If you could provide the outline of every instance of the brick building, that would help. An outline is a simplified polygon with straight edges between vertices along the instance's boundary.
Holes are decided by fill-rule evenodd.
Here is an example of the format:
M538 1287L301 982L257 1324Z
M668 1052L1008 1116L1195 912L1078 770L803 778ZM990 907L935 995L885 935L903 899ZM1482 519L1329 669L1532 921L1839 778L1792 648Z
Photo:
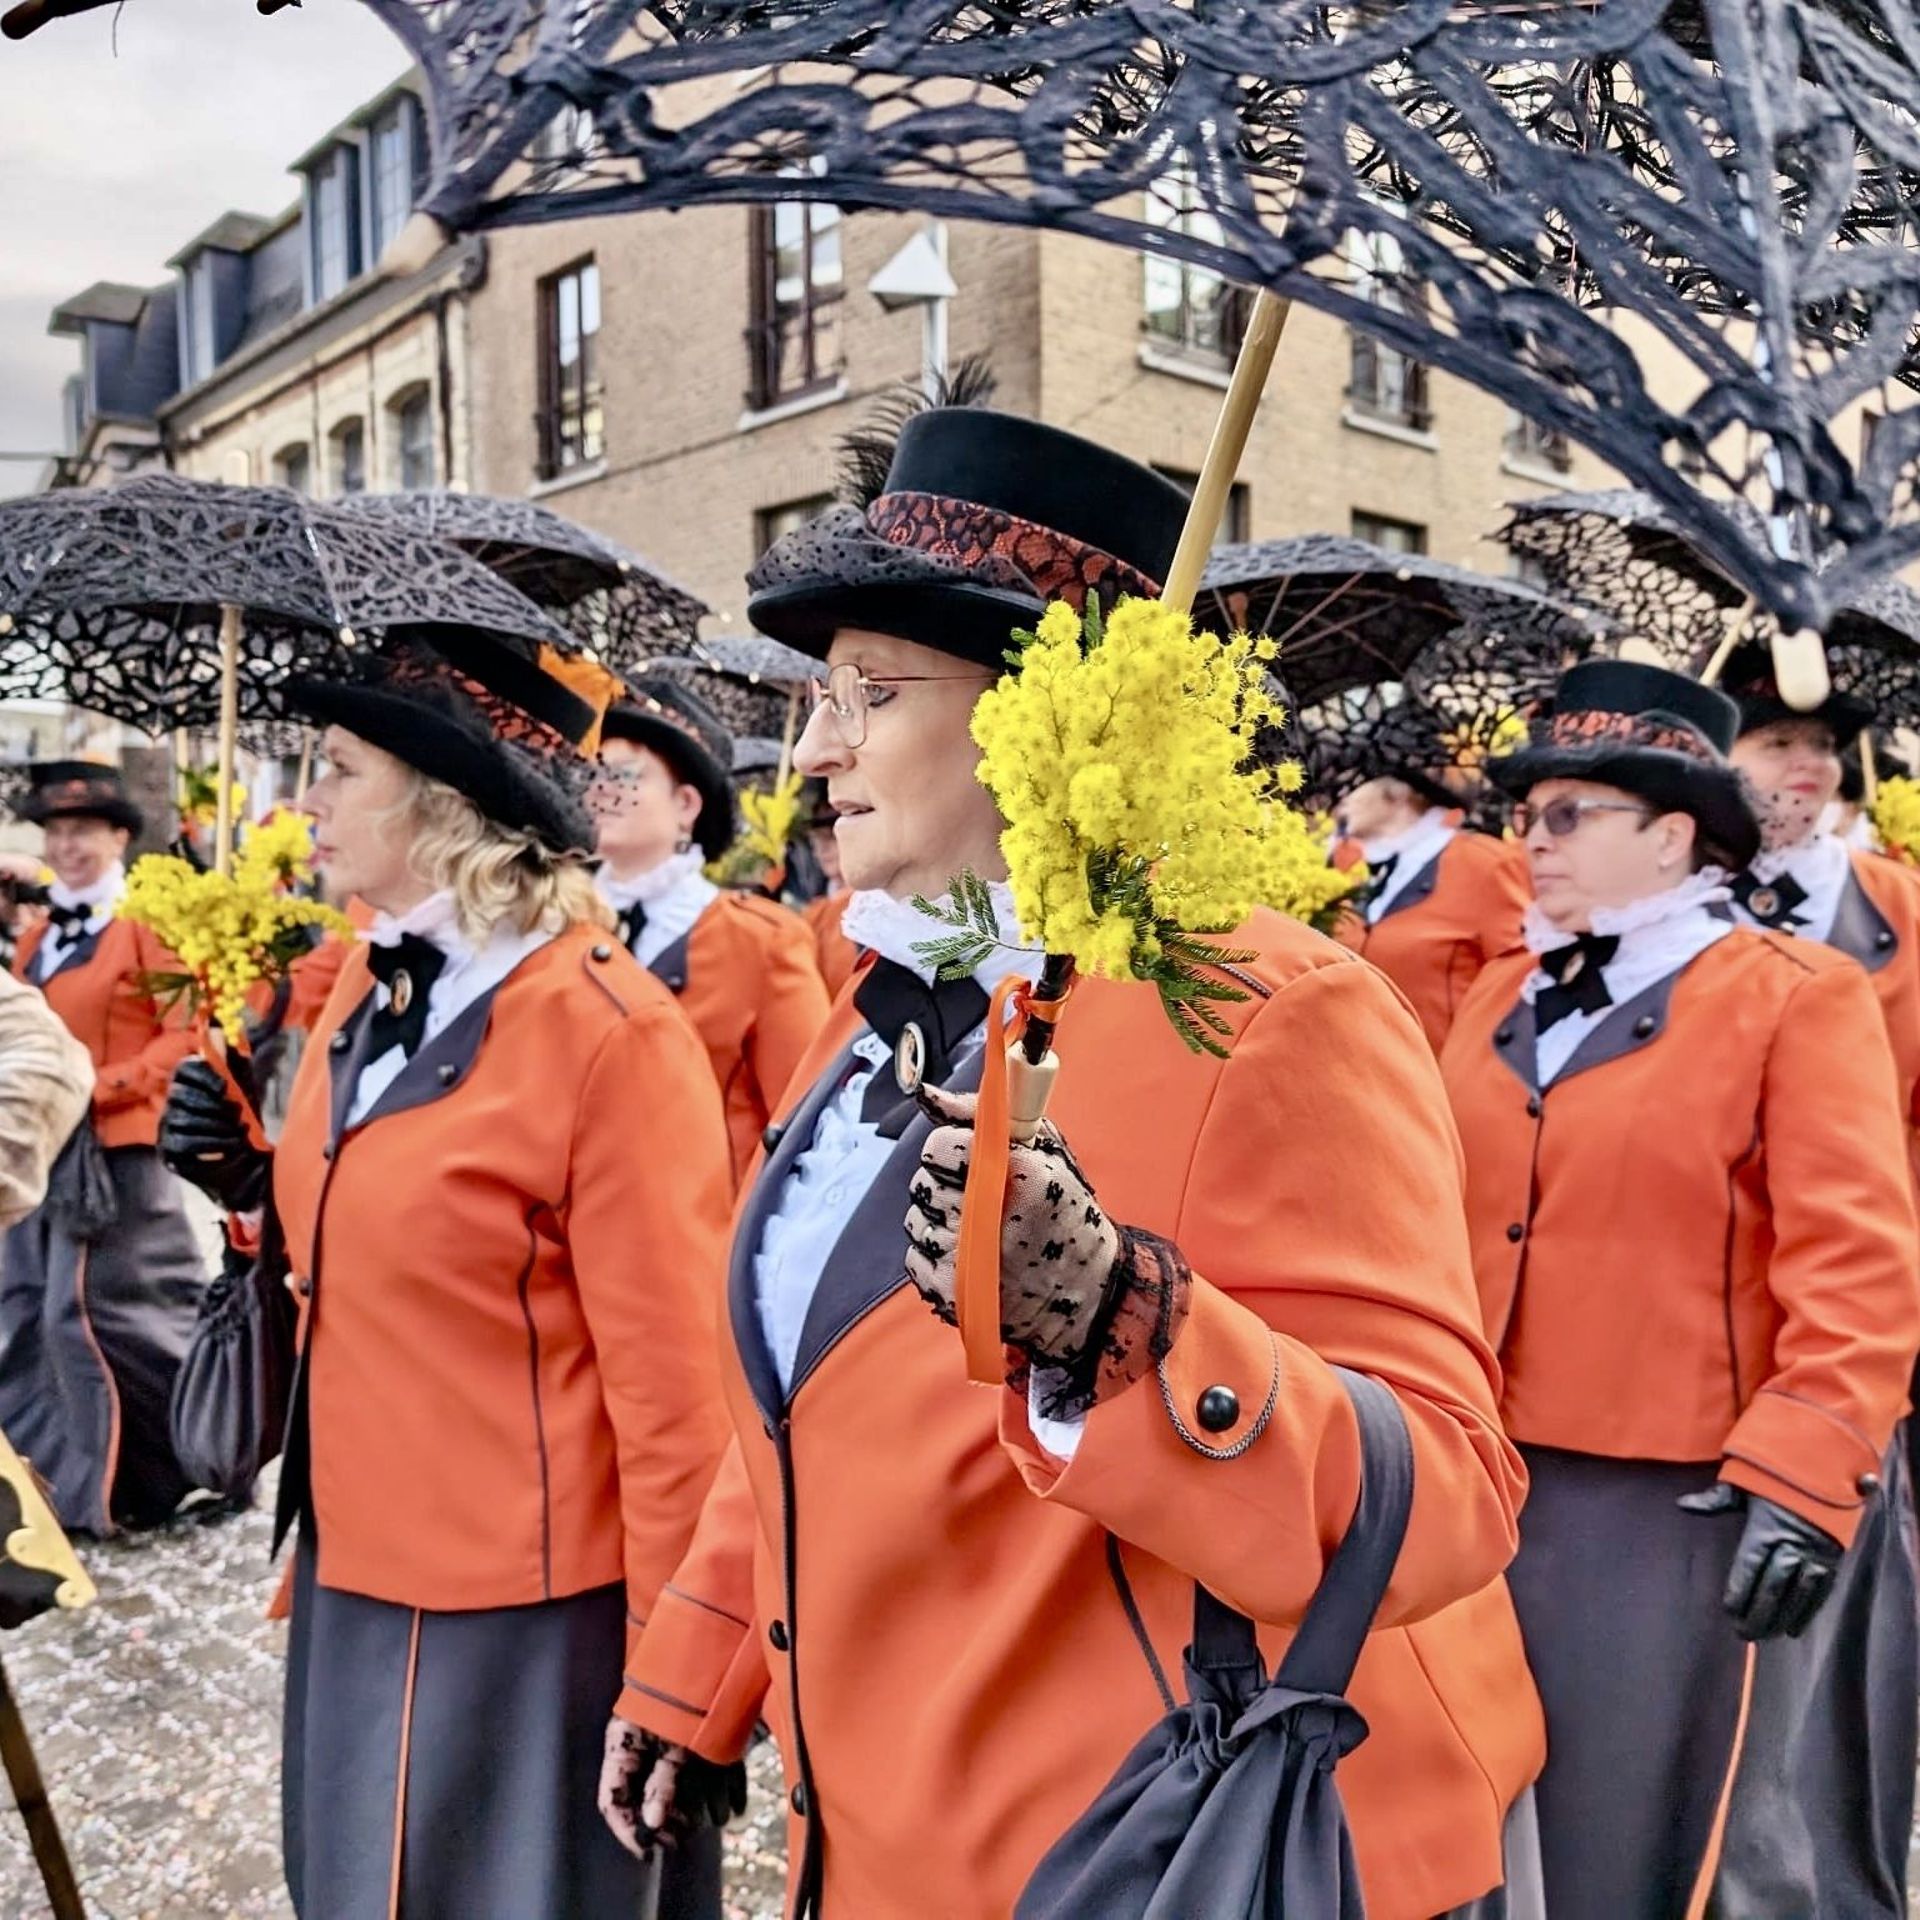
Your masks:
M285 483L321 494L433 484L536 498L631 545L710 600L721 630L741 625L742 574L772 536L824 503L835 485L835 443L878 395L921 374L921 315L884 309L867 286L922 225L915 217L802 206L720 207L507 229L450 246L415 273L389 276L378 264L406 218L423 166L422 115L406 77L377 95L292 162L299 199L275 220L228 212L172 258L172 282L147 289L98 285L56 310L52 325L83 343L70 414L71 466L88 479L159 461L200 477ZM1303 307L1294 312L1222 536L1341 531L1498 571L1507 557L1490 539L1505 501L1549 487L1606 484L1603 462L1534 429L1502 404ZM1005 405L1102 440L1179 478L1197 472L1227 380L1246 301L1208 273L1067 236L955 222L947 230L949 356L986 355ZM1339 269L1369 299L1398 304L1425 298L1389 258L1358 243ZM1150 196L1151 213L1168 224L1204 219L1173 175ZM570 127L556 122L547 156L565 162Z

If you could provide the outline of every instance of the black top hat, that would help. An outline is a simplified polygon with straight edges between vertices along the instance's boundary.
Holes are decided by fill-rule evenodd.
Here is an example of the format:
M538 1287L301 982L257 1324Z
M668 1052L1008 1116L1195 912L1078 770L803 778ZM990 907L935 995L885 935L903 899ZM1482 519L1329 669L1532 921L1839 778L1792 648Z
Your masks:
M1548 714L1534 723L1528 747L1488 760L1488 774L1505 792L1521 798L1541 781L1556 778L1588 780L1635 793L1663 810L1690 813L1698 823L1703 847L1714 860L1735 870L1745 868L1760 849L1760 828L1747 783L1725 758L1739 731L1739 709L1724 693L1666 669L1629 661L1599 658L1572 667L1558 682Z
M1781 721L1817 721L1830 727L1837 748L1847 748L1875 719L1871 702L1836 687L1819 707L1803 712L1788 705L1780 693L1769 647L1762 642L1748 640L1736 647L1727 662L1719 683L1739 706L1741 735Z
M732 737L713 710L701 697L665 674L646 674L628 680L626 696L611 705L603 724L602 737L631 740L659 754L683 781L697 789L703 802L692 835L706 858L712 861L728 848L733 837Z
M18 818L39 825L58 818L93 817L137 836L144 827L144 815L128 796L121 772L115 767L78 759L31 763L26 770L31 786L15 807Z
M1090 595L1109 607L1122 593L1157 598L1187 516L1187 496L1159 474L1081 437L1026 419L977 407L946 407L919 413L902 427L884 491L864 509L834 508L776 542L749 573L748 615L761 632L822 658L838 628L857 627L888 633L997 669L1004 664L1013 630L1034 627L1049 600L1062 599L1081 609Z
M296 678L287 686L288 701L320 725L340 725L422 773L461 792L496 824L531 834L554 852L590 851L594 835L582 799L592 768L580 749L599 717L593 705L563 684L516 644L477 629L449 626L390 628L379 651L360 657L341 679Z

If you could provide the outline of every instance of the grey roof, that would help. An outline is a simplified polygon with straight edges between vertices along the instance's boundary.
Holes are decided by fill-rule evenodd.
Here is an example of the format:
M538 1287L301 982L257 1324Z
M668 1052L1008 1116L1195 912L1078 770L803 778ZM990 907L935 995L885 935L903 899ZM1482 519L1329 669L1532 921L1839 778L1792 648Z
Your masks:
M168 266L179 267L201 251L211 248L238 253L250 252L276 225L276 220L264 216L231 210L226 212L167 261Z
M149 296L147 289L120 283L101 281L53 309L48 331L58 334L78 334L87 322L104 322L129 326L137 321Z

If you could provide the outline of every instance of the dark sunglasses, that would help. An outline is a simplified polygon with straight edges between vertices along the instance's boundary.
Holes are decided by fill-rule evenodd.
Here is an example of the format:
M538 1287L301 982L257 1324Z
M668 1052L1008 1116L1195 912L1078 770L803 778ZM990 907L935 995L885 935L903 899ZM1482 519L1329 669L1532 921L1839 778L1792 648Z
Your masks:
M1598 813L1633 813L1648 821L1654 817L1655 809L1643 804L1615 803L1562 797L1537 807L1527 802L1516 803L1511 812L1511 824L1517 837L1525 839L1536 821L1545 826L1549 834L1556 839L1568 837L1576 832L1586 815Z

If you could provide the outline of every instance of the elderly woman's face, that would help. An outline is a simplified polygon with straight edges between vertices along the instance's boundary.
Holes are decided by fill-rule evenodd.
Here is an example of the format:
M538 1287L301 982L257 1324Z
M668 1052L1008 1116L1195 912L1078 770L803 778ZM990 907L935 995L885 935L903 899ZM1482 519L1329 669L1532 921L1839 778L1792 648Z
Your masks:
M1589 932L1596 908L1616 909L1677 886L1691 871L1695 821L1686 814L1663 813L1638 796L1609 785L1554 778L1534 785L1524 802L1525 844L1535 896L1542 913L1563 932Z
M968 729L973 704L997 676L944 653L906 640L858 629L838 631L828 654L828 667L856 666L867 682L864 739L853 745L830 700L816 707L795 748L794 764L804 776L824 778L836 817L834 835L847 887L909 898L918 892L937 899L957 873L969 868L985 880L1005 878L999 843L1003 821L974 773L980 756Z
M412 837L404 813L412 779L404 763L341 727L328 728L321 745L327 768L306 794L305 807L315 820L315 864L332 900L339 904L356 895L375 911L403 914L431 891L411 866Z

